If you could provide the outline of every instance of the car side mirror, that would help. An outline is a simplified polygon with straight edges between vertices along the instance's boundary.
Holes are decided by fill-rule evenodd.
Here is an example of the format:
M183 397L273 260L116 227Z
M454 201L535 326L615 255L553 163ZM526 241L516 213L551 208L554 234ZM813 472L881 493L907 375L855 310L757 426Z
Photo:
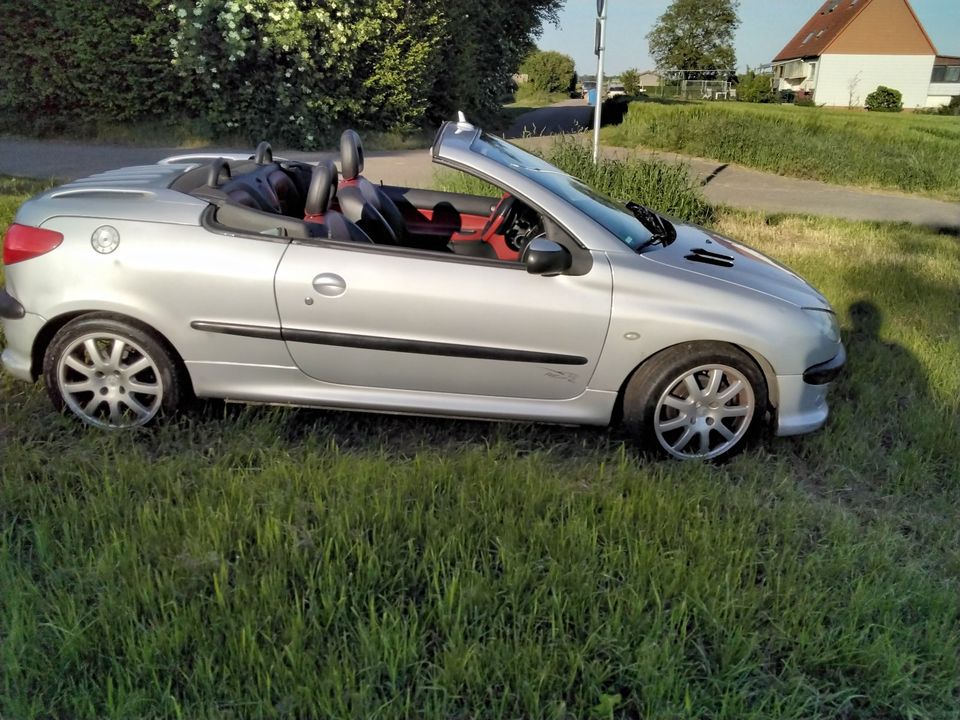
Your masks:
M570 268L573 260L569 250L559 244L544 237L538 237L529 242L523 252L522 261L526 268L528 273L546 276L552 276L561 274Z

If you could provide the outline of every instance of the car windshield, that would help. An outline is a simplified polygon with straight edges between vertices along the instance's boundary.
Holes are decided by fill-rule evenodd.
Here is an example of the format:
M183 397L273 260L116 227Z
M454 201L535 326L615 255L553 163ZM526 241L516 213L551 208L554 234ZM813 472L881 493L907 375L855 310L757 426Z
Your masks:
M544 160L494 136L484 133L474 141L470 149L522 174L591 217L631 249L636 250L650 239L652 235L625 205L593 190L582 182L564 173Z

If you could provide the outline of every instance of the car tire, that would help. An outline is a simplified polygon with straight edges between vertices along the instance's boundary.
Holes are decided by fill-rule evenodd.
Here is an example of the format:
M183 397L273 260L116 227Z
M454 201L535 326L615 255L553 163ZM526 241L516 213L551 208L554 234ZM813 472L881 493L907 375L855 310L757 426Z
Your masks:
M761 426L768 407L768 390L763 373L753 358L737 348L723 343L707 342L684 344L670 348L654 356L637 369L625 388L623 402L625 427L646 448L653 448L660 454L683 460L724 460L740 452Z
M55 408L63 412L71 412L87 424L106 429L126 429L149 425L160 418L173 416L182 402L189 394L184 372L174 353L156 336L144 329L119 318L96 316L85 316L69 322L55 334L44 356L43 373L48 394Z

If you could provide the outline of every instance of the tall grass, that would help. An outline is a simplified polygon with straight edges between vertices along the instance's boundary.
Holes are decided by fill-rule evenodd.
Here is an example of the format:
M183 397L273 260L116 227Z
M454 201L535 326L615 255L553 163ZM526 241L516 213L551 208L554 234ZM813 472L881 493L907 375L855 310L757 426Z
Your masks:
M724 467L646 461L617 432L265 408L236 409L215 404L155 431L111 435L53 414L41 390L0 377L0 718L258 717L407 718L849 718L955 718L960 694L960 345L960 251L955 238L909 227L727 213L714 218L715 226L792 265L825 291L840 312L851 364L834 392L831 426L816 435L789 440L769 438ZM12 201L1 201L0 229L9 221Z
M714 209L706 202L700 189L693 181L687 167L662 161L633 159L623 160L601 159L598 165L593 163L591 149L585 144L572 137L561 136L541 154L546 160L600 192L620 201L632 200L681 220L701 224L708 224L714 216ZM434 184L445 191L481 195L498 196L503 191L470 175L445 171L438 174Z
M604 130L605 143L629 147L642 146L716 159L786 175L835 183L898 190L954 200L960 199L960 163L955 162L960 150L960 122L955 118L914 115L875 114L808 108L723 103L662 105L651 103L633 103L622 125Z
M461 424L452 432L437 423L345 418L301 411L253 411L167 429L151 437L107 437L50 417L32 406L32 423L13 432L0 475L0 711L4 717L490 717L871 718L944 715L954 708L958 671L956 584L930 568L924 552L891 521L870 521L808 498L789 465L754 454L725 469L643 464L597 437L572 445L569 434ZM419 437L409 449L377 437L392 430Z

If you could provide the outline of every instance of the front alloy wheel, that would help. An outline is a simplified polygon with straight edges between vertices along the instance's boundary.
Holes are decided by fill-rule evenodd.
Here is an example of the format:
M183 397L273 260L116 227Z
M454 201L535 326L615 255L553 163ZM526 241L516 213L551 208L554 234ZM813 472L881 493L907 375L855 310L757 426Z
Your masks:
M722 365L703 365L680 375L660 397L655 412L654 426L657 438L664 450L677 459L711 459L725 454L734 449L746 433L755 414L756 404L752 387L746 377L733 367Z
M627 385L624 395L624 422L645 445L655 444L660 451L674 458L684 460L715 460L729 457L740 451L751 434L759 425L767 409L767 388L763 374L753 359L737 347L719 343L686 343L669 349L653 357L638 369Z

